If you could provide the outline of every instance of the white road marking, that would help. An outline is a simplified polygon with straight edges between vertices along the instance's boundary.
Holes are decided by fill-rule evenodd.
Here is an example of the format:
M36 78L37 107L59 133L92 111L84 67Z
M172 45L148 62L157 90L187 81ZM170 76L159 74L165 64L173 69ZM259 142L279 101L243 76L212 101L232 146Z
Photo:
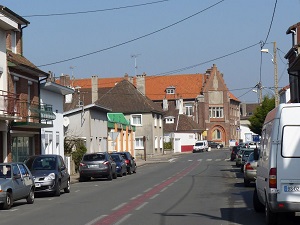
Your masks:
M189 160L187 161L192 162L194 160Z
M203 159L198 159L197 161L201 162Z
M169 187L164 187L166 188L163 188L160 192L166 191L165 190Z
M75 190L77 191L73 191L76 192L80 192L80 190Z
M87 225L93 225L94 224L103 218L107 216L108 215L102 215L98 217L88 223L84 224Z
M157 197L158 196L160 195L158 194L153 195L150 199L153 199Z
M176 160L176 158L172 158L167 161L172 162L175 160Z
M212 161L212 159L208 159L205 161Z
M214 161L221 161L221 159L217 159Z
M136 196L131 198L131 200L133 200L141 196L143 194L140 194Z
M139 210L143 208L144 206L148 204L148 202L144 202L144 203L135 209L135 210Z
M113 211L117 210L127 204L128 203L123 203L121 204L116 207L112 209Z
M144 193L149 191L153 189L151 188L149 188L145 190Z
M122 219L115 223L114 224L114 225L118 225L122 223L129 218L132 214L127 214L127 215L122 218Z

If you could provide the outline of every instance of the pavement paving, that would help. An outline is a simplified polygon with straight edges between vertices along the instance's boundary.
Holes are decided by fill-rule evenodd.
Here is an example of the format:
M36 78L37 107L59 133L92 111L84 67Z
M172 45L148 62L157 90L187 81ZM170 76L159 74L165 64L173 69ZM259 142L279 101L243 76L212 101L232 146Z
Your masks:
M147 156L146 160L142 159L138 157L136 157L136 161L137 167L141 167L147 164L155 163L159 163L168 162L174 158L181 154L187 154L191 152L186 152L188 153L173 153L161 154L157 155ZM79 174L77 173L70 175L71 179L71 184L79 182Z

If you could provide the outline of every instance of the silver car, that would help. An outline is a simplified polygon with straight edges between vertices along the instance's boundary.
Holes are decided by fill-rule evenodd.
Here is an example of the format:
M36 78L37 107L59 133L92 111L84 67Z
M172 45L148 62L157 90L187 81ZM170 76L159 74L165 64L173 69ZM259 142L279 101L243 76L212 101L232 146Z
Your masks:
M34 194L35 186L33 178L31 173L27 167L24 163L0 163L0 202L2 209L10 209L14 202L21 199L26 199L28 204L34 204Z
M247 187L250 185L250 182L255 182L256 180L257 174L256 169L257 171L257 163L258 155L255 159L255 155L253 151L249 156L247 161L244 165L244 186Z

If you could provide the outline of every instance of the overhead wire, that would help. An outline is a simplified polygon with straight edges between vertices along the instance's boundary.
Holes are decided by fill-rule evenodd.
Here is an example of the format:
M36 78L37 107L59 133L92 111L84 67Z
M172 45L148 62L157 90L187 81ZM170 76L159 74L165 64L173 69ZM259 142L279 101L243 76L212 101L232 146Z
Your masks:
M91 55L101 52L105 51L121 46L138 40L152 35L167 29L185 21L199 14L204 12L211 8L212 8L225 1L226 0L222 0L204 9L197 12L174 23L157 30L141 36L124 42L118 44L105 48L92 52L81 55L58 61L50 63L40 65L37 67L42 67L52 65L61 63L85 57Z
M122 9L138 7L143 6L149 5L166 2L171 0L159 0L161 1L157 1L140 4L124 6L111 8L104 9L92 10L85 11L71 12L57 13L45 14L27 15L21 17L43 17L60 16L75 15L80 14L84 14L100 12L110 11L114 10L118 10Z

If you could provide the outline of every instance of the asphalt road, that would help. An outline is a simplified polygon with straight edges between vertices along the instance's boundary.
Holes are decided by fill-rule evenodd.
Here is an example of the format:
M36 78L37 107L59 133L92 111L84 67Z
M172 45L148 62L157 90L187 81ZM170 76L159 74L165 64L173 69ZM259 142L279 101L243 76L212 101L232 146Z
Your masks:
M62 193L60 197L38 196L33 205L29 205L23 200L16 202L12 209L0 211L0 224L17 225L33 225L37 224L50 225L58 224L69 225L103 225L108 224L131 225L164 225L201 224L208 225L212 224L229 225L241 224L246 225L264 225L264 214L257 214L252 208L252 195L254 186L245 188L239 168L236 168L234 163L229 161L229 149L222 149L209 152L179 155L163 163L151 163L138 168L137 173L110 181L103 179L93 180L89 182L72 184L70 194ZM298 218L285 218L280 220L280 224L300 224Z

